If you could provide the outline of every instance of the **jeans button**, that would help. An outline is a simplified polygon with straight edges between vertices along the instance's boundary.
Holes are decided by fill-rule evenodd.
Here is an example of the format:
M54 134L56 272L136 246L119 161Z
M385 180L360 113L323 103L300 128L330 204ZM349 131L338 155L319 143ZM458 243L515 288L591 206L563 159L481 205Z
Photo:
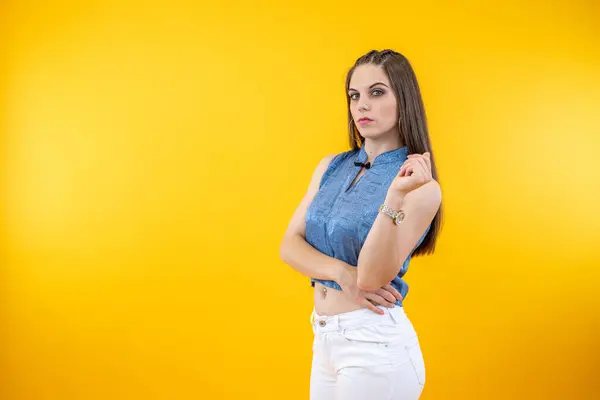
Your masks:
M319 325L322 327L326 326L326 321L322 320L320 322L319 320Z

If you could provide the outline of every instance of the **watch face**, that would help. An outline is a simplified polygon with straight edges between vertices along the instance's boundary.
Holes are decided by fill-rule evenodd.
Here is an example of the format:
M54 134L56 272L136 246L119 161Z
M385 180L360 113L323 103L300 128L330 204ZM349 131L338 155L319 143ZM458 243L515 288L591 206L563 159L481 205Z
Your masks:
M399 212L396 217L395 219L397 224L398 223L399 223L403 221L404 217L405 216L403 212Z

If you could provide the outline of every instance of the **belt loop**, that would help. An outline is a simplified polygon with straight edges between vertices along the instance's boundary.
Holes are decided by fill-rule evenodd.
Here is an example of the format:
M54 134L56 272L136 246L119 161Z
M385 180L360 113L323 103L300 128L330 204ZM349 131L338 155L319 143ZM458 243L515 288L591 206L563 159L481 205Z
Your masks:
M340 336L347 342L349 342L351 341L347 338L345 332L346 334L346 328L341 328L340 332Z
M389 313L390 317L394 324L397 324L398 322L394 316L392 312L392 310L390 310Z

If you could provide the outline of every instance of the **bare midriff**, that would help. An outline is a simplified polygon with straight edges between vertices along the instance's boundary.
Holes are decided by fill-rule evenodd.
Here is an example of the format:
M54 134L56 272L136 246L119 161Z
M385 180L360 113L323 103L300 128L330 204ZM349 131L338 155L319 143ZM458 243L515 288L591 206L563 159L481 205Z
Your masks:
M353 311L362 308L362 306L351 300L347 294L339 290L325 286L319 282L315 282L314 291L314 304L315 312L320 315L333 315Z

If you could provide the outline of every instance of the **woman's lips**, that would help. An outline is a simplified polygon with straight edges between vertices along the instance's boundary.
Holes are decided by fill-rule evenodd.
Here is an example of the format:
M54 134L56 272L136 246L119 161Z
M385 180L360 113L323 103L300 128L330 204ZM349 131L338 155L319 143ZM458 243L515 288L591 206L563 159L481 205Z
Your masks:
M360 124L364 124L362 125L368 124L372 122L373 122L373 120L366 118L362 118L358 120L359 125Z

